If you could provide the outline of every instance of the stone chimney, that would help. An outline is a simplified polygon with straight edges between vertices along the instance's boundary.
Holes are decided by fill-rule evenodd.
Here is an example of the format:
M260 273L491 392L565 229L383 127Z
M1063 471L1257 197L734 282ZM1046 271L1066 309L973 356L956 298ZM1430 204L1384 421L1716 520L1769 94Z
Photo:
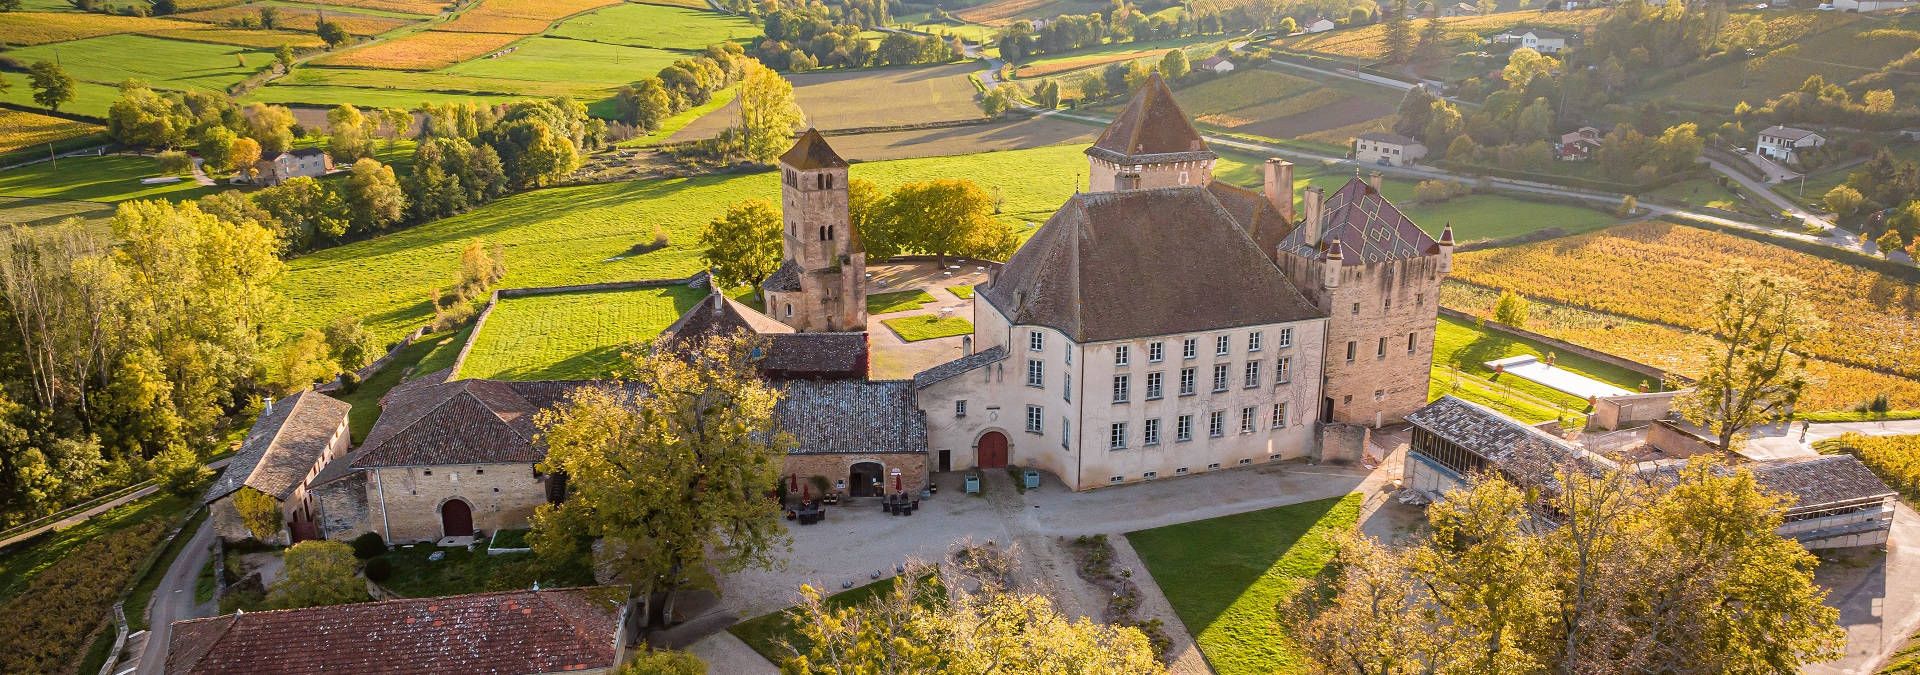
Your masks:
M1293 163L1277 158L1270 158L1265 161L1263 176L1263 192L1267 200L1282 213L1287 222L1294 221L1293 188Z
M1338 238L1329 241L1327 255L1322 267L1322 288L1331 289L1338 288L1340 281L1340 274L1344 265L1342 249Z
M1321 210L1325 192L1319 187L1309 187L1302 192L1302 210L1304 218L1300 226L1303 230L1302 244L1314 245L1319 243L1322 225Z
M1441 237L1437 243L1439 251L1438 271L1441 276L1449 275L1451 271L1452 256L1455 245L1455 241L1453 229L1449 220L1445 225Z
M962 335L962 348L963 356L972 355L973 353L973 340L971 335Z
M1379 171L1375 170L1370 172L1368 176L1368 183L1373 189L1375 193L1381 193L1383 174Z

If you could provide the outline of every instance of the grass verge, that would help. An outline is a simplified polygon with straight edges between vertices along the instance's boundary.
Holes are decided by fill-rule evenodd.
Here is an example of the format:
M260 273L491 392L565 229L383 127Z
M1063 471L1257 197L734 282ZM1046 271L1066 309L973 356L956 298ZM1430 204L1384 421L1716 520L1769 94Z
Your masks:
M943 318L932 315L918 315L884 320L883 322L906 342L913 342L969 334L974 330L972 324L964 318L954 317Z
M157 588L175 561L208 517L208 509L197 508L191 518L180 530L163 553L135 586L124 604L130 632L148 629L147 608Z
M470 550L463 548L438 548L428 543L399 548L384 555L392 564L392 574L383 584L387 589L406 597L430 597L531 588L536 581L544 588L582 586L594 583L590 573L584 569L548 574L532 553L489 555L483 550ZM434 561L427 559L436 551L446 553L442 560Z
M935 301L933 296L921 289L872 294L867 296L867 310L870 315L882 314L912 310Z

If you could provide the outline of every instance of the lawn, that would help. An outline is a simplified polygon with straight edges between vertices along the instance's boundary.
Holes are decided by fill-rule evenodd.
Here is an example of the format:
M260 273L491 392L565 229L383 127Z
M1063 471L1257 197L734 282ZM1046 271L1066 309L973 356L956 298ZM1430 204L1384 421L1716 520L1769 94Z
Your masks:
M801 638L786 609L739 622L728 628L729 632L772 663L782 663L789 655L783 644L792 644L803 654L811 648L811 643ZM889 577L834 594L824 599L826 607L837 609L857 605L891 591L899 577Z
M1553 351L1551 347L1533 341L1512 337L1452 317L1441 317L1437 325L1429 397L1436 398L1448 394L1476 402L1530 423L1559 419L1566 414L1583 412L1589 406L1584 399L1517 377L1494 374L1482 364L1488 361L1514 356L1531 355L1543 358ZM1644 382L1654 391L1661 389L1661 383L1636 372L1573 354L1555 355L1557 367L1633 391Z
M638 47L689 51L700 50L711 44L727 41L748 41L761 35L761 26L749 20L701 10L645 4L621 4L570 19L546 34L557 37Z
M465 378L520 380L561 380L598 378L610 374L618 366L621 353L654 337L707 295L705 290L678 285L651 288L544 295L500 300L487 320L458 375Z
M932 295L922 290L916 289L903 291L869 294L866 299L867 311L870 315L874 315L913 310L936 300Z
M956 285L946 287L947 291L962 299L972 299L974 296L974 287L971 285Z
M1277 616L1276 607L1325 570L1335 554L1334 535L1355 528L1362 498L1359 494L1350 495L1130 533L1126 536L1195 640L1211 668L1222 675L1307 671L1307 662L1295 650Z
M109 106L118 98L118 84L129 79L143 80L156 89L220 91L267 67L274 58L268 50L131 35L111 35L80 40L10 50L7 56L21 63L58 60L70 76L78 80L75 100L62 107L63 111L104 117ZM0 94L0 100L38 109L29 86L14 86Z
M333 394L334 397L350 404L349 425L353 443L358 444L366 435L380 414L379 400L391 389L412 376L423 375L432 371L416 368L421 365L427 365L426 360L431 354L446 353L448 365L470 331L460 330L427 335L403 348L397 356L380 370L365 380L351 394Z
M919 315L884 320L883 323L896 333L903 341L912 342L971 334L973 330L972 324L964 318L956 317L948 317L942 318L935 315Z
M590 573L583 571L555 574L543 572L541 564L531 552L490 555L483 549L439 548L427 543L399 548L384 554L392 566L392 575L381 585L405 597L429 597L499 591L530 589L537 581L543 589L589 585L593 583ZM435 550L446 553L442 560L430 562L429 557Z
M159 176L158 164L152 157L129 155L108 155L104 156L62 158L55 162L42 162L0 173L0 196L112 203L134 199L168 198L176 200L197 198L220 190L197 185L190 177L171 183L149 185L141 183L142 178Z
M95 202L6 197L0 197L0 227L17 224L31 227L54 224L70 218L79 218L91 225L104 226L106 219L113 215L114 207Z

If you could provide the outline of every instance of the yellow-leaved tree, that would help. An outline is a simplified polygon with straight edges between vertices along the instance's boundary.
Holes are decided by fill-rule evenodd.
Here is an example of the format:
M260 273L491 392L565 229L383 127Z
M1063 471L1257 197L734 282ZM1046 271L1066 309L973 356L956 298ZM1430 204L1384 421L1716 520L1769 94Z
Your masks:
M277 499L249 486L242 486L233 496L233 504L242 522L255 539L264 542L269 541L280 532L282 527L281 518L282 512Z

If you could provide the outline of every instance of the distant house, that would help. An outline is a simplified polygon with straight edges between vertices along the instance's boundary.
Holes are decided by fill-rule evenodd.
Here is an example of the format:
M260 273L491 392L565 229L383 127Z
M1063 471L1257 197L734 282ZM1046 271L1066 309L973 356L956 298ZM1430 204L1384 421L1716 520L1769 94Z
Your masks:
M1461 2L1454 5L1445 7L1439 10L1439 15L1443 17L1466 16L1473 16L1479 13L1477 7L1469 3Z
M1311 22L1302 28L1304 33L1317 33L1329 31L1334 29L1338 26L1333 20L1325 18L1321 18Z
M1603 133L1595 127L1585 126L1562 135L1556 147L1556 158L1565 161L1584 161L1592 158L1603 142Z
M1569 38L1566 34L1544 29L1528 29L1516 28L1492 36L1491 41L1497 44L1507 44L1516 48L1523 47L1530 48L1544 54L1559 54L1567 48Z
M1371 163L1392 166L1404 166L1415 163L1426 156L1428 149L1416 140L1395 134L1380 132L1368 132L1357 136L1352 144L1355 160L1362 163Z
M627 645L629 605L625 588L599 587L511 591L442 597L412 598L277 611L245 612L173 623L163 672L176 675L332 675L340 673L384 673L429 672L447 674L613 673Z
M1797 164L1801 158L1800 152L1824 146L1829 140L1815 131L1776 125L1759 132L1756 147L1756 153L1771 159Z
M298 177L319 177L333 170L333 163L330 157L322 148L306 148L281 153L271 158L264 158L256 163L256 175L253 182L263 185L277 185L291 178Z
M240 448L204 496L216 534L227 542L255 539L278 545L320 537L313 498L308 490L311 480L328 464L344 456L350 441L347 417L349 404L308 389L269 405L249 431ZM278 500L282 513L282 528L267 537L258 537L247 528L234 504L234 495L243 488L251 488Z
M1218 74L1222 74L1232 72L1236 66L1229 60L1219 55L1215 55L1199 62L1195 66L1195 70L1200 70L1209 71Z
M1866 12L1884 11L1914 6L1917 3L1910 0L1832 0L1831 3L1834 8L1841 11Z

